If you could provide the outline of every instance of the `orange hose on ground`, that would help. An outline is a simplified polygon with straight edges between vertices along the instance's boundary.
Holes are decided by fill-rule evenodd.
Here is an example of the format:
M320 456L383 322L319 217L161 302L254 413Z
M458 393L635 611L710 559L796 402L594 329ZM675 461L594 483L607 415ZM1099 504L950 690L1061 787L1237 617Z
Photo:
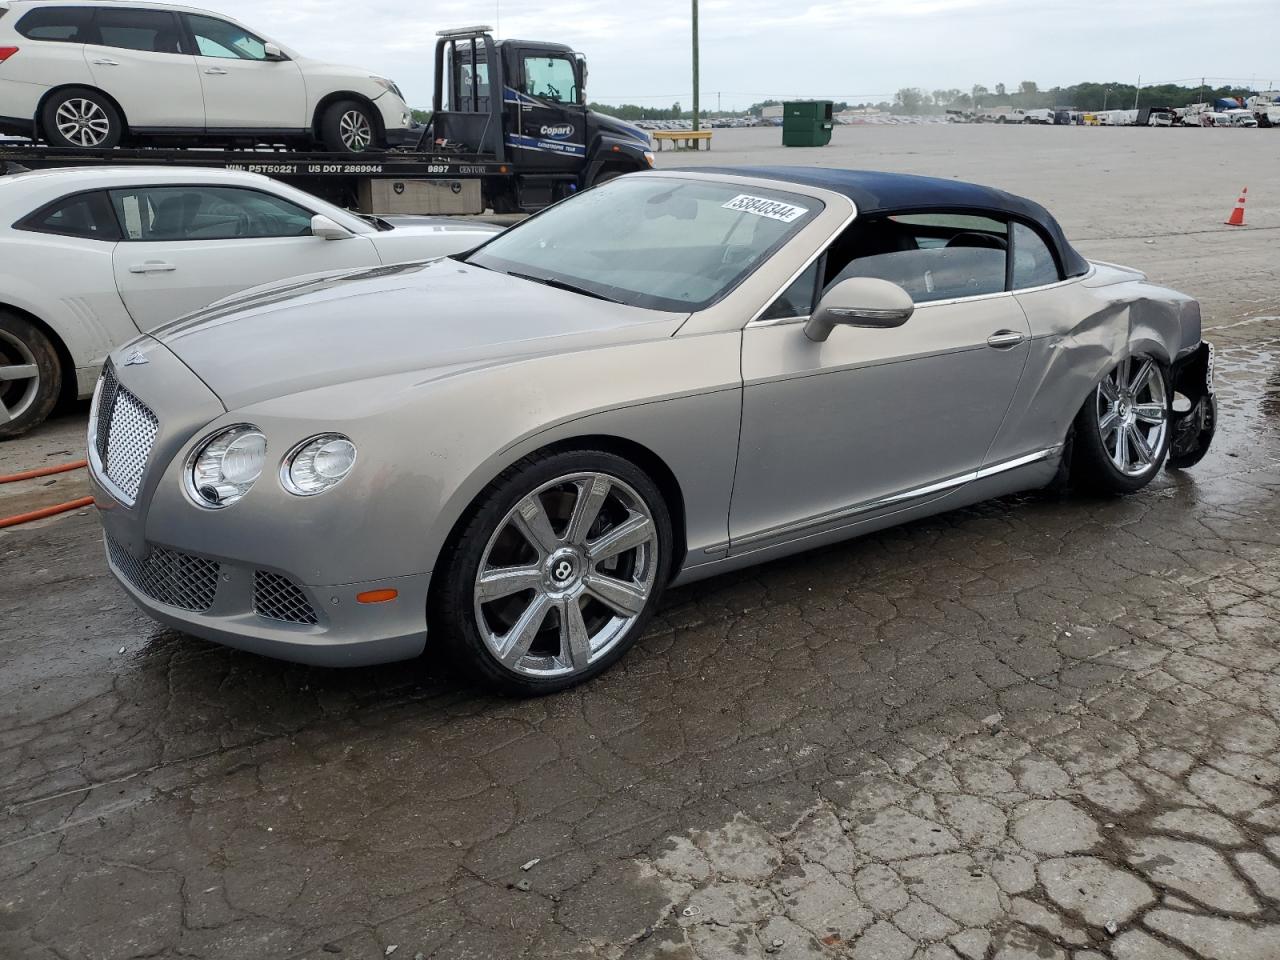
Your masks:
M53 516L83 507L93 505L94 497L84 497L72 501L8 517L0 518L0 529L38 520Z
M80 460L65 464L35 469L4 476L0 476L0 484L22 481L71 471L87 467L87 460Z

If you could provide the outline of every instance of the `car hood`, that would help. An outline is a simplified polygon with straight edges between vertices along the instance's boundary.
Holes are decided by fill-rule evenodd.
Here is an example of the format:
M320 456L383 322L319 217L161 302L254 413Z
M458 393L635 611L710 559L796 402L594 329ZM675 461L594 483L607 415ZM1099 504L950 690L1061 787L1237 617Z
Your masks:
M391 236L408 234L421 235L437 235L453 233L486 234L495 234L504 231L504 227L478 220L454 217L411 215L384 215L379 218L392 226ZM368 235L375 239L388 234L375 233Z
M292 281L224 301L155 330L153 335L211 388L229 411L313 388L421 370L424 380L536 354L582 350L614 343L670 337L688 315L647 310L603 301L446 259L331 274Z

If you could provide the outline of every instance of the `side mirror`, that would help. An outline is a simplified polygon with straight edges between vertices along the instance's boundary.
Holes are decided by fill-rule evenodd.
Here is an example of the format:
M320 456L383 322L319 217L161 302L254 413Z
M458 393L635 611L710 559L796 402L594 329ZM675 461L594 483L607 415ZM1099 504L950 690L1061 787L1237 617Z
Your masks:
M264 44L265 60L276 62L288 59L279 46L270 42Z
M900 286L881 279L865 277L854 277L839 282L824 294L804 328L806 336L814 342L825 342L836 324L868 328L891 328L903 325L914 313L914 304L909 294Z
M347 239L354 236L353 232L342 226L328 217L317 214L311 219L311 231L313 236L328 241Z

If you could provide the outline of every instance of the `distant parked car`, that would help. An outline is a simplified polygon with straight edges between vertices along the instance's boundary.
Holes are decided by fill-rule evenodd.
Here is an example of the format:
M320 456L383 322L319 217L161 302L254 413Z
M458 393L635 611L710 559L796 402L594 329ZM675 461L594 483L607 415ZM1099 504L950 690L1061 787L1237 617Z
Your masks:
M53 3L36 0L0 0L0 131L37 137L61 148L112 148L124 142L157 137L179 137L188 142L263 140L316 142L329 151L351 153L402 143L417 135L410 111L395 83L363 69L311 60L225 16L186 7L107 0Z
M362 218L260 175L216 170L123 168L107 170L85 168L0 176L0 428L0 439L19 435L45 420L62 393L89 397L105 356L115 347L174 318L249 287L296 276L438 257L472 248L500 229L486 224L424 217ZM362 317L352 315L352 337L358 337Z

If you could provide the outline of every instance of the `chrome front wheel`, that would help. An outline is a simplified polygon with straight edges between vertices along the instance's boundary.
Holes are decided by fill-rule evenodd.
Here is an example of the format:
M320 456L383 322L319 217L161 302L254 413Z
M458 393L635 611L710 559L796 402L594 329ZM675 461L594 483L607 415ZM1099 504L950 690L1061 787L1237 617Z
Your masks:
M526 677L547 678L579 675L604 658L632 631L654 595L659 563L659 534L651 506L628 482L604 472L584 471L556 477L528 493L502 518L484 548L473 589L475 622L488 652L507 670Z
M1097 425L1101 440L1115 468L1127 477L1142 477L1158 469L1165 449L1168 427L1169 393L1164 371L1150 358L1127 358L1100 382L1095 392Z

